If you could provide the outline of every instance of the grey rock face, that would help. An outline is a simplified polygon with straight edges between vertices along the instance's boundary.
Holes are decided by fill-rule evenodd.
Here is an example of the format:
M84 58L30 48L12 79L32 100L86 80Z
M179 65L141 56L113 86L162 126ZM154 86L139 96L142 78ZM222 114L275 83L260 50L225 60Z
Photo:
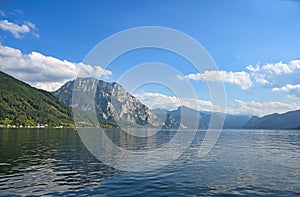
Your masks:
M98 117L99 121L110 122L127 125L136 126L141 126L158 127L163 126L162 122L148 107L144 105L137 99L125 90L120 84L116 83L111 83L96 79L92 78L78 78L75 80L68 82L59 89L52 93L56 96L62 101L68 105L73 107L76 109L87 112L96 112ZM71 95L76 95L76 98L72 97ZM74 90L74 94L72 94Z

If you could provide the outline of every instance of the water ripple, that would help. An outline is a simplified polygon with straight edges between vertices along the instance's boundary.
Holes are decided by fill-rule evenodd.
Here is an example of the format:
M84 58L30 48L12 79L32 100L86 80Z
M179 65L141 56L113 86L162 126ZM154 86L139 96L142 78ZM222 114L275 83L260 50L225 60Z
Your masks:
M138 173L122 172L105 165L93 157L82 144L76 132L72 130L47 130L19 129L17 130L0 130L0 196L11 195L24 196L66 196L70 195L81 196L182 196L299 196L300 186L300 131L236 130L225 130L213 150L205 158L197 158L197 152L204 136L202 132L198 134L189 149L177 160L170 165L154 172ZM159 144L150 144L146 146L144 142L132 142L129 138L121 145L129 149L142 151L160 146L171 138L169 134L164 139L162 133L154 142Z

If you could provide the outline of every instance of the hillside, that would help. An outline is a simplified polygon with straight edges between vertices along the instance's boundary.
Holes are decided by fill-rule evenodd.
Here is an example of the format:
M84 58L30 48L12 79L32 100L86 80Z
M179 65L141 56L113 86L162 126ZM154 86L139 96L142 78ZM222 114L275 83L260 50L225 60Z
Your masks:
M47 124L50 126L73 126L72 113L71 108L66 105L58 100L55 96L48 92L43 90L37 89L4 73L0 71L0 124L4 125L8 124L13 125L22 125L33 126L39 124Z

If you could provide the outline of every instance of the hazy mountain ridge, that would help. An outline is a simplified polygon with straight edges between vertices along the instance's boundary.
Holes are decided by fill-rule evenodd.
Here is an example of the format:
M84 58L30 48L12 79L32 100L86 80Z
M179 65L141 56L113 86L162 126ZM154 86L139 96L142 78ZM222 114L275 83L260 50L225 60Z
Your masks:
M169 110L171 111L160 109L154 109L153 111L166 119L166 126L171 128L173 127L177 128L180 126L180 122L182 128L188 128L192 126L193 128L197 127L196 123L197 124L199 129L206 129L208 128L210 123L211 117L213 114L218 120L222 121L222 117L224 116L225 117L224 121L224 125L223 128L226 129L238 129L242 128L251 117L246 115L240 115L224 114L217 112L198 111L187 107L186 106L182 106L180 107L179 107L175 110ZM186 111L185 112L185 115L189 117L194 116L199 120L199 121L200 122L194 121L189 122L189 118L185 118L185 122L181 122L181 120L182 110ZM164 116L161 114L165 114Z
M254 116L245 124L243 128L250 129L299 129L300 127L300 110L294 110L296 111L291 111L281 114L276 113L264 116L260 118L256 116Z

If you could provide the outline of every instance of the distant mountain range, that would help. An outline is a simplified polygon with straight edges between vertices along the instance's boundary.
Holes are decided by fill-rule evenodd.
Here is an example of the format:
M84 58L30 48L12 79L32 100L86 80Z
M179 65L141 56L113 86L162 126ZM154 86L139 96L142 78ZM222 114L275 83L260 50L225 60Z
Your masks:
M290 111L286 113L282 114L275 113L273 114L267 115L261 118L254 116L245 124L243 128L252 129L300 129L300 110L295 110L297 111Z
M243 127L251 117L249 116L243 115L239 115L223 114L216 112L209 112L199 111L183 106L176 108L176 110L170 111L169 111L161 109L156 109L152 110L161 118L165 117L166 119L166 126L167 128L171 128L175 127L176 128L180 127L184 128L188 128L193 127L194 129L197 125L192 125L194 124L198 124L198 129L207 129L209 125L210 121L212 115L216 115L214 116L221 121L223 116L225 117L224 121L224 125L223 128L226 129L236 129L243 128ZM181 118L182 112L183 111L185 112L185 116L196 117L199 121L198 123L188 118L185 118L185 122L181 122Z
M140 127L187 128L185 129L193 128L206 129L209 125L212 114L218 119L225 115L224 125L224 129L300 129L300 110L292 111L282 114L272 114L260 118L255 116L222 114L217 112L209 112L199 111L182 106L175 110L169 111L162 109L156 109L152 110L142 103L128 92L118 83L111 83L91 78L79 78L68 82L56 91L50 93L46 91L34 88L0 71L0 125L6 124L25 125L47 124L50 126L65 126L70 127L74 126L72 107L76 118L77 125L82 126L95 126L100 124L101 127L136 127ZM73 91L79 97L72 100ZM97 118L92 117L95 113ZM185 118L181 117L184 113Z

